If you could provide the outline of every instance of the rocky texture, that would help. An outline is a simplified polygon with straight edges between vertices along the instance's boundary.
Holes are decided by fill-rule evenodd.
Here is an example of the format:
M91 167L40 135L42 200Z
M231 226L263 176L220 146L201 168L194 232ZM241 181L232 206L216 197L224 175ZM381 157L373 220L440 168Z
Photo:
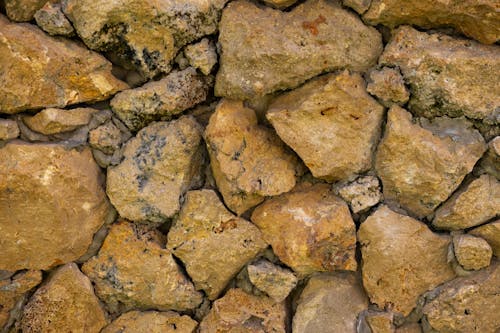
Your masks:
M340 187L338 191L341 198L348 202L353 213L363 212L369 208L374 206L382 200L382 195L378 178L373 176L363 176L358 178L354 181Z
M142 226L129 223L123 221L112 225L108 234L98 255L85 263L82 270L95 283L96 293L100 299L106 303L112 312L120 312L133 309L147 310L151 309L183 311L197 307L202 302L202 294L196 291L193 285L182 272L169 250L163 248L164 240L162 235L157 230L149 231Z
M200 182L200 169L204 160L203 147L201 143L201 128L192 117L184 117L170 122L160 122L154 123L143 129L133 138L126 143L123 154L124 158L120 164L114 167L108 168L107 193L111 201L122 217L138 222L148 223L157 225L164 222L178 212L180 208L179 199L186 191Z
M472 129L470 123L463 119L451 119L446 117L436 118L432 122L425 119L412 119L411 114L396 106L392 106L389 112L385 134L378 148L375 167L378 175L382 181L384 197L391 204L399 204L412 213L420 217L428 215L458 187L464 178L472 169L485 150L484 140L477 130Z
M304 186L294 191L268 200L254 210L251 220L257 225L262 232L265 240L269 243L280 260L299 274L304 275L320 271L330 271L342 269L355 271L357 266L355 258L356 239L355 226L346 203L336 196L327 184L318 184L313 186Z
M16 138L19 136L20 132L19 128L16 122L16 121L8 119L0 119L0 140L7 140Z
M74 130L89 123L93 114L97 112L98 110L90 108L79 108L68 110L53 108L45 109L33 116L28 116L23 118L23 122L32 130L45 135L51 135Z
M367 324L371 330L372 333L393 333L395 332L393 324L393 314L388 312L368 312L365 318Z
M343 0L342 2L344 6L350 7L351 8L355 10L358 14L362 14L367 11L370 6L372 0Z
M283 9L290 6L294 4L297 0L263 0L266 4L274 8Z
M59 35L69 37L73 36L75 32L73 27L62 11L60 3L51 3L49 0L44 6L35 13L34 17L38 26L50 35L55 36Z
M297 309L293 321L293 333L306 333L313 332L317 333L338 332L353 333L357 332L356 327L357 317L359 313L368 307L368 299L362 287L361 282L355 273L341 272L331 274L325 274L313 276L308 282L299 299Z
M111 73L111 64L102 56L88 50L79 44L69 40L51 38L35 26L27 24L13 24L0 14L0 77L0 90L0 113L15 113L30 109L37 109L47 107L62 107L73 104L102 100L106 99L118 91L127 88L126 84L115 78Z
M37 10L43 7L47 0L4 0L7 15L11 20L19 22L26 22L32 20Z
M198 69L205 75L209 75L212 69L217 63L217 57L216 48L213 42L207 38L203 38L200 42L190 45L186 46L184 50L184 54L188 61L191 66Z
M297 285L298 280L294 273L288 269L276 265L266 260L260 260L257 262L247 266L248 276L251 283L261 291L264 292L277 302L283 301Z
M31 144L19 141L12 141L0 149L0 236L0 269L8 270L31 269L46 269L75 260L85 253L92 241L93 234L104 224L107 216L112 211L102 187L102 174L92 157L90 150L86 147L82 151L66 150L62 145L52 144Z
M409 100L410 94L407 88L406 88L404 80L399 70L394 68L384 67L379 70L374 70L369 73L370 82L367 86L367 91L378 98L384 105L388 107L394 103L399 105L403 105Z
M472 229L469 233L470 234L480 237L486 240L491 247L494 255L498 258L500 258L500 220L496 220L496 221L486 224L476 228Z
M106 315L94 293L92 285L89 279L84 275L80 271L74 263L70 263L57 269L44 285L37 290L26 305L20 324L21 331L26 333L35 332L55 332L98 333L107 323Z
M420 324L418 323L407 323L402 326L396 328L395 333L422 333L422 328Z
M498 179L500 181L500 136L497 136L489 142L488 146L488 150L481 161L481 168Z
M359 74L350 74L346 71L337 75L331 74L312 80L303 86L280 96L270 105L266 116L284 142L297 152L315 177L330 180L337 180L354 178L358 174L369 169L372 164L372 156L379 138L382 119L384 109L365 91L365 82Z
M185 265L187 272L192 279L197 289L203 289L210 300L216 299L230 281L243 267L246 263L254 258L267 247L258 228L251 223L234 215L226 209L213 190L201 190L188 192L185 198L185 202L178 216L174 222L168 234L168 241L167 246Z
M186 315L182 316L172 311L164 312L149 311L145 312L136 311L132 311L124 314L119 317L101 331L101 333L194 333L198 323Z
M111 121L108 121L101 125L97 127L89 132L89 145L93 148L97 149L107 154L113 154L113 152L119 148L123 141L122 133L118 127Z
M468 40L456 39L440 33L430 34L418 31L408 26L397 28L379 60L380 64L400 67L401 71L411 88L412 94L409 104L410 110L427 117L432 117L438 115L445 115L456 117L463 115L469 118L481 120L493 124L500 122L500 87L497 83L500 72L500 46L494 45L490 46L484 45Z
M240 0L229 3L224 10L219 27L220 31L219 42L221 46L220 68L217 74L215 95L236 99L249 99L277 91L296 87L308 79L324 72L346 68L361 72L374 65L382 49L381 36L374 28L365 26L357 16L341 8L340 3L321 0L309 0L287 12L260 7L248 1Z
M241 101L222 100L218 105L205 130L205 138L209 154L214 178L228 208L235 212L239 215L263 201L265 196L279 195L292 189L295 185L296 180L297 162L295 157L285 150L285 146L273 132L263 126L259 125L254 111L243 106Z
M466 270L478 270L486 267L490 265L492 254L492 248L484 239L470 235L457 235L453 237L453 245L455 256L459 264Z
M450 237L433 233L426 225L412 218L394 212L383 205L363 222L358 232L358 239L361 244L363 284L372 302L378 305L381 309L385 308L408 315L415 306L419 296L423 293L454 277L454 272L447 262L447 255Z

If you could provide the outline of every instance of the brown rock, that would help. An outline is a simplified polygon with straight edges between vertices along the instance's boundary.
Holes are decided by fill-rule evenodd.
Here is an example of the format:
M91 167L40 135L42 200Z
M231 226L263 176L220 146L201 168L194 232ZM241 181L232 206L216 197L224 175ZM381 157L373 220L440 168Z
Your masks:
M199 69L204 75L209 75L212 69L217 62L217 56L215 44L207 38L203 38L200 42L190 45L186 46L184 50L184 54L192 67Z
M365 319L367 323L370 328L372 333L394 333L395 329L393 325L393 314L388 312L373 312L369 311L366 316Z
M466 270L478 270L486 267L490 265L492 254L492 248L484 239L470 235L457 235L453 237L453 245L455 256L459 264Z
M276 99L270 106L266 117L272 123L278 134L302 159L315 177L330 180L337 180L354 178L358 174L370 169L372 164L372 156L379 138L384 109L365 91L365 82L359 74L350 74L345 71L338 75L331 74L312 80L303 86L281 96Z
M496 221L486 224L476 228L472 229L469 233L470 234L480 237L484 239L488 242L491 247L493 251L493 255L500 259L500 220L496 220Z
M296 2L298 0L262 0L268 5L269 5L274 8L283 9L290 6Z
M418 323L408 323L396 328L395 333L422 333L422 328L420 324Z
M85 253L92 241L93 234L105 223L107 215L113 212L102 187L102 174L92 157L90 149L86 148L79 152L75 150L66 150L63 146L54 144L30 144L19 141L12 141L0 149L0 236L0 269L15 271L21 269L47 269L76 259Z
M319 184L312 186L299 188L292 192L270 199L255 209L252 215L252 220L262 232L265 240L269 243L280 260L299 274L304 275L319 271L350 270L355 271L357 266L355 258L356 238L355 226L346 203L332 193L331 187L325 184Z
M404 80L399 70L394 68L384 67L379 70L374 70L369 73L369 76L371 81L367 86L367 91L371 94L379 98L384 105L389 107L394 103L399 105L403 105L409 100L410 94L405 85Z
M220 68L217 74L215 89L215 95L236 99L249 99L271 93L275 91L295 88L307 80L324 72L347 68L356 71L363 71L375 64L382 49L381 36L374 28L365 26L357 16L341 8L339 2L329 2L322 0L309 0L287 12L260 7L248 1L240 0L229 3L224 10L219 27L220 31L219 42L221 46Z
M353 213L358 213L374 206L382 200L380 185L378 178L373 176L364 176L358 178L354 181L339 188L338 192L341 198L348 202Z
M101 333L194 333L198 323L186 315L182 316L172 311L164 312L149 311L145 312L136 311L132 311L122 315L101 331Z
M343 0L343 5L351 8L357 12L358 14L362 14L368 10L370 6L372 0Z
M0 140L8 140L16 138L19 136L20 132L19 128L17 124L14 120L6 119L0 119Z
M23 118L24 123L32 130L47 135L51 135L74 130L89 123L93 114L99 111L91 108L79 108L68 110L52 108L47 108L33 116L28 116Z
M53 36L60 35L69 37L73 36L75 32L73 27L62 11L60 3L53 3L49 1L41 8L35 13L34 17L38 26L43 30L49 34Z
M93 148L97 149L107 154L113 154L113 152L119 148L123 140L122 133L118 127L111 121L107 121L107 122L100 126L94 129L89 132L89 145Z
M290 270L276 265L266 260L260 260L257 262L247 266L248 276L251 283L261 291L264 292L277 302L283 301L297 285L298 280L294 273Z
M32 20L37 10L43 7L47 0L4 0L5 3L5 7L7 15L11 20L19 22L26 22Z
M488 173L500 180L500 136L497 136L488 143L488 149L481 162L481 167Z

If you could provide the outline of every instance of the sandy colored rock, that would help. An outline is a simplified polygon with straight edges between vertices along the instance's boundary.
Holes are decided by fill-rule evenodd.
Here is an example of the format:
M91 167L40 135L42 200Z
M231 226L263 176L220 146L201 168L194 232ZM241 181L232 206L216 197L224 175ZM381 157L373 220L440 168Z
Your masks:
M381 206L361 224L358 234L358 239L361 244L363 284L372 302L378 305L382 309L387 308L407 316L415 306L418 298L421 294L436 287L440 284L453 278L455 274L447 262L448 247L451 241L450 237L433 233L426 225L410 217L395 213L386 206Z
M286 307L284 303L277 303L269 297L249 295L240 289L230 289L223 297L213 303L212 309L200 324L200 333L240 333L281 332L285 332L286 322Z
M184 204L178 216L175 220L168 234L167 248L173 252L184 264L189 275L193 281L197 289L203 289L211 300L215 299L222 292L229 282L244 266L248 262L254 258L267 247L258 228L251 223L234 215L226 209L213 190L201 190L199 191L191 191L186 194Z
M228 208L240 215L250 208L262 202L265 196L279 195L292 189L296 184L297 161L295 157L287 151L284 145L272 131L265 127L258 124L255 112L251 109L244 107L242 102L223 99L218 105L205 130L205 138L209 154L214 178Z
M47 0L4 0L5 8L7 15L12 21L23 22L31 21L33 18L37 10L43 7Z
M217 54L215 44L207 38L203 38L200 42L190 45L186 46L184 50L184 54L187 59L192 67L197 68L205 75L209 75L212 69L217 62Z
M345 68L357 71L363 71L375 64L382 50L381 36L374 28L365 26L358 16L343 9L338 2L329 2L322 0L309 0L287 12L259 6L248 1L240 0L229 3L224 10L219 27L220 31L219 40L221 47L220 67L216 77L215 95L236 99L249 99L278 91L297 87L307 80L322 73Z
M493 255L500 259L500 220L496 220L496 221L486 224L476 228L472 229L469 233L470 234L480 237L486 240L491 247L493 251Z
M70 263L59 268L51 275L46 283L35 292L25 307L22 319L20 323L21 331L26 333L37 332L63 332L86 333L98 333L107 323L106 315L100 304L98 299L95 295L91 282L85 275L81 273L76 264Z
M351 8L357 12L358 14L362 14L367 11L370 6L372 0L343 0L342 2L344 6L350 7Z
M351 74L345 71L339 75L331 74L312 80L303 86L280 96L270 105L266 117L271 122L281 139L297 152L315 177L330 180L350 179L372 167L372 156L379 138L384 109L365 91L365 82L359 74Z
M266 4L274 8L283 9L290 6L296 2L298 0L263 0Z
M400 67L402 73L412 92L408 109L429 118L438 115L447 115L451 117L458 117L463 115L469 118L481 120L491 124L498 124L500 120L500 86L497 81L500 74L500 45L483 45L471 40L456 39L440 33L430 34L418 31L408 26L397 28L379 60L380 64ZM474 22L478 21L476 16Z
M121 146L122 140L122 133L118 127L111 121L107 121L107 122L89 132L89 145L93 148L100 150L107 154L111 154Z
M391 104L395 103L399 105L403 105L409 100L410 94L407 88L406 88L404 80L399 70L394 68L384 67L379 70L374 70L369 73L370 82L367 86L367 91L371 94L379 98L384 105L389 107Z
M266 260L260 260L257 262L247 266L248 276L251 283L261 291L264 292L277 302L283 301L297 285L298 280L294 273L290 270L276 265Z
M16 121L8 119L0 119L0 140L7 140L16 138L19 136L20 132L19 128L16 122Z
M80 151L65 149L62 145L52 144L31 144L20 141L12 141L0 149L0 236L0 269L8 270L33 269L46 269L75 260L85 253L91 243L94 233L104 224L107 217L112 211L102 187L103 175L92 157L90 149L84 148Z
M0 14L0 82L4 83L0 87L0 113L16 113L29 109L37 109L49 107L63 107L67 105L103 100L107 99L118 91L128 87L125 83L115 78L111 73L111 64L102 56L87 49L74 41L63 39L53 39L35 26L28 24L13 24Z
M500 215L500 182L495 177L485 174L474 180L466 186L457 192L443 205L437 210L432 224L437 228L441 229L454 230L464 229L479 225L499 215Z
M119 317L101 331L101 333L194 333L198 324L196 321L185 315L182 316L172 311L164 312L148 311L144 312L136 311L132 311L124 314Z
M338 332L353 333L357 332L356 327L357 317L359 313L368 307L368 299L364 291L360 280L355 273L345 272L338 272L333 274L323 274L314 276L309 280L298 301L297 309L293 319L293 327L292 329L294 333L307 333L311 332L320 333Z
M23 118L24 123L32 130L47 135L51 135L74 130L79 127L86 125L90 122L92 115L99 111L91 108L79 108L68 110L52 108L42 110L33 116L28 116Z
M413 119L410 113L399 107L393 105L388 114L388 118L384 137L378 147L375 166L377 173L383 184L383 193L386 200L389 204L399 204L408 211L420 217L428 215L442 202L446 200L472 169L485 150L484 140L478 131L472 128L471 124L463 119L453 119L445 117L436 118L431 122L424 118Z
M338 191L341 198L348 202L353 213L358 213L374 206L382 200L382 195L378 178L373 176L362 176L352 182L340 187Z
M367 323L370 328L372 333L394 333L395 329L393 325L393 314L388 312L375 312L369 311L365 317Z
M408 323L396 328L395 333L422 333L422 328L420 324L418 323Z
M457 235L453 237L453 245L455 256L459 264L466 270L479 270L490 265L492 254L492 249L485 239L471 235Z
M282 262L289 266L296 272L303 275L324 271L345 270L355 271L357 267L355 256L356 240L355 226L346 203L334 194L330 186L325 184L319 184L312 186L304 186L293 191L268 200L254 210L251 220L257 225L262 232L264 238L272 247L274 252Z
M488 173L500 180L500 136L497 136L488 143L488 149L481 162L481 167Z
M60 3L51 3L49 0L46 4L35 13L34 17L38 26L43 30L49 34L53 36L57 36L57 35L70 37L75 34L74 28L69 21L62 11Z

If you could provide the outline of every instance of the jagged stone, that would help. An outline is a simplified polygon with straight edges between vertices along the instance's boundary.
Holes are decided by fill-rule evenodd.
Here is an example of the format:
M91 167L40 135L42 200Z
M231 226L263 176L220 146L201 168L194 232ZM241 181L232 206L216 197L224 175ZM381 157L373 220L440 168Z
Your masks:
M27 22L32 20L37 10L43 7L47 0L4 0L6 13L9 18L10 19L17 22ZM53 2L57 0L49 0L49 2Z
M372 0L343 0L343 5L351 8L357 12L358 14L362 14L368 10L370 6Z
M380 185L378 178L373 176L363 176L358 178L354 181L343 186L338 189L340 197L350 204L350 206L353 213L358 213L366 210L369 208L374 206L382 200Z
M500 181L500 136L497 136L488 143L488 149L481 162L481 168L498 179Z
M99 150L106 154L113 154L121 145L124 140L123 139L122 133L118 127L111 121L104 122L105 123L89 132L89 144L91 147Z
M283 9L290 6L294 4L297 0L263 0L264 2L272 7L280 9Z
M407 88L406 88L404 80L399 70L394 68L384 67L379 70L374 70L369 73L370 82L367 86L367 91L371 94L376 96L385 106L389 107L394 103L399 105L403 105L409 100L410 94Z
M0 119L0 140L7 140L14 139L18 137L20 133L20 130L16 122L16 121L8 119Z
M453 245L455 256L459 264L466 270L478 270L486 267L490 265L492 254L492 248L484 239L470 235L457 235L453 237Z
M194 333L198 324L197 322L186 315L182 316L172 311L164 312L149 311L145 312L135 311L130 311L120 316L102 330L101 333Z
M91 108L79 108L68 110L52 108L42 110L33 116L27 116L23 118L23 122L33 131L46 135L51 135L74 130L89 123L93 114L99 111Z
M367 311L364 317L364 321L365 320L372 333L395 333L395 328L393 324L393 313L389 312Z
M248 276L251 283L261 291L265 293L277 302L283 301L297 285L298 279L291 270L278 266L266 260L259 260L258 262L248 265L247 268Z
M73 27L67 18L62 11L60 3L53 3L49 1L35 13L34 17L38 26L43 30L49 34L53 36L57 36L57 35L69 37L73 36L75 32Z
M476 228L472 229L469 233L470 234L480 237L484 239L488 242L492 249L494 255L498 258L500 258L500 220L496 220L496 221L486 224Z
M217 63L217 55L216 48L213 42L207 38L203 38L200 42L190 45L186 46L184 50L184 54L187 59L189 63L192 67L197 68L205 75L209 75L212 69Z

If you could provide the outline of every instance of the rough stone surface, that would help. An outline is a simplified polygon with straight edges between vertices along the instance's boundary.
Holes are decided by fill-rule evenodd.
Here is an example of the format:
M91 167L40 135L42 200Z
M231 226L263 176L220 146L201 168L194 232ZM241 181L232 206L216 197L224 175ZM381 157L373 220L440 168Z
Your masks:
M393 323L393 314L389 312L382 312L368 311L364 318L368 326L371 330L371 333L394 333L395 329Z
M111 64L102 56L88 50L76 42L65 39L53 39L35 26L28 24L18 24L10 23L5 17L0 14L0 68L0 113L15 113L30 109L37 109L47 107L63 107L67 105L106 99L118 91L128 87L125 83L115 78L111 73Z
M108 168L107 193L111 201L122 217L138 222L157 224L163 223L177 213L180 208L179 198L190 188L200 183L200 169L204 160L203 147L201 143L201 128L192 117L184 117L170 122L160 122L154 123L143 129L124 146L124 160L117 166Z
M385 106L389 106L394 103L399 105L403 105L409 100L410 94L407 88L406 88L404 80L399 70L394 68L384 67L379 70L374 70L369 73L370 82L367 86L367 91L381 100L381 101Z
M291 270L280 267L266 260L261 260L257 262L247 266L248 276L251 283L261 291L264 292L277 302L283 301L297 285L298 279Z
M304 275L319 271L331 271L341 269L355 271L357 266L355 258L356 238L355 226L350 214L347 204L334 194L330 186L323 184L318 184L313 186L304 186L294 191L268 200L254 210L251 220L262 230L264 239L269 243L280 260L298 273Z
M185 202L178 216L174 222L168 234L167 248L171 250L185 265L187 272L192 279L197 289L203 289L211 300L216 299L229 282L243 267L246 263L254 258L267 247L267 243L263 241L260 230L249 222L234 215L226 209L214 191L210 190L199 190L186 193Z
M37 290L26 305L20 325L22 332L30 333L33 332L63 332L86 333L98 333L107 323L106 315L94 293L92 285L89 279L81 273L76 264L70 263L57 269L44 285Z
M66 150L63 146L55 144L31 144L19 141L12 141L0 149L0 249L0 269L15 271L21 269L47 269L76 259L85 253L92 241L93 234L103 225L111 209L102 187L102 174L92 157L90 149L85 148L80 152L73 150Z
M79 108L68 110L52 108L42 110L33 116L28 116L23 118L24 123L33 131L47 135L51 135L74 130L89 123L93 114L99 111L91 108Z
M281 139L297 152L315 177L330 180L336 180L353 178L358 174L369 169L372 164L372 156L379 138L384 109L365 91L365 82L359 74L350 74L345 71L338 75L331 74L312 80L303 86L281 96L276 99L270 106L266 116L276 130Z
M343 5L351 8L355 10L358 14L362 14L367 11L370 6L372 0L343 0Z
M43 7L47 0L4 0L6 13L9 18L14 21L21 22L26 22L32 20L37 10Z
M19 136L20 132L19 128L16 122L16 121L8 119L0 119L0 140L7 140L16 138Z
M101 333L194 333L198 323L186 315L182 316L172 311L164 312L149 311L145 312L136 311L132 311L124 314L119 317L101 331Z
M490 265L492 254L492 248L484 239L470 235L457 235L453 237L453 246L455 255L458 262L465 270L478 270L486 267Z
M205 138L210 158L213 175L227 206L238 215L263 201L265 196L277 195L291 190L295 185L296 180L297 162L295 156L286 151L285 147L276 135L267 128L258 124L256 115L254 111L243 106L241 101L222 100L218 105L215 112L211 117L205 132Z
M386 206L382 206L362 223L358 233L358 239L361 244L363 284L372 302L376 304L382 309L389 309L407 316L415 306L418 298L421 294L436 287L440 284L453 278L455 274L447 262L447 255L450 237L436 234L429 230L426 225L412 218L395 213Z
M123 141L122 133L118 127L111 121L107 121L107 122L89 132L89 145L93 148L97 149L107 154L113 154L113 152L119 148Z
M365 26L357 16L341 8L340 3L321 0L309 0L287 12L265 8L244 0L230 2L224 10L219 28L220 32L219 41L221 48L220 68L217 74L215 95L238 99L248 99L277 91L296 87L308 79L324 72L346 68L357 71L363 71L375 64L382 49L381 36L374 28Z
M491 247L494 255L498 258L500 258L500 220L496 220L496 221L486 224L476 228L472 229L469 233L470 234L480 237L486 240Z
M57 35L69 37L73 36L75 32L73 27L62 11L60 3L51 3L49 0L44 6L35 13L34 17L38 26L43 30L49 34L53 36L57 36Z
M200 42L190 45L186 46L184 50L184 54L188 61L191 66L198 69L205 75L209 75L212 69L217 62L217 57L216 48L213 42L207 38L203 38Z
M396 328L395 333L422 333L422 328L420 324L418 323L408 323Z
M149 310L150 309L183 311L197 307L202 302L202 294L196 291L193 285L182 272L169 250L163 248L164 240L162 235L156 231L149 231L142 226L122 221L112 225L108 234L98 255L85 263L82 270L95 283L96 293L100 299L104 301L112 312L120 312L133 309Z
M340 197L350 204L350 206L353 213L358 213L366 210L369 208L374 206L382 200L382 195L378 178L373 176L363 176L358 178L354 181L343 186L338 189Z
M297 309L293 319L293 333L307 333L312 332L319 333L338 332L353 333L357 332L356 327L357 317L359 313L368 307L368 299L362 287L361 282L355 273L341 272L331 274L323 274L314 276L309 280L298 301Z
M263 0L266 4L274 8L283 9L290 6L296 2L298 0Z
M437 118L430 122L424 118L413 120L411 114L394 105L389 111L386 129L384 137L379 145L376 158L376 170L382 182L384 197L391 204L399 204L410 212L420 217L430 214L441 202L445 201L460 184L464 178L472 169L485 150L485 143L480 133L471 128L471 124L463 119L452 119L445 117Z
M500 180L500 136L497 136L489 142L488 147L487 153L483 157L481 163L481 167L488 173Z

